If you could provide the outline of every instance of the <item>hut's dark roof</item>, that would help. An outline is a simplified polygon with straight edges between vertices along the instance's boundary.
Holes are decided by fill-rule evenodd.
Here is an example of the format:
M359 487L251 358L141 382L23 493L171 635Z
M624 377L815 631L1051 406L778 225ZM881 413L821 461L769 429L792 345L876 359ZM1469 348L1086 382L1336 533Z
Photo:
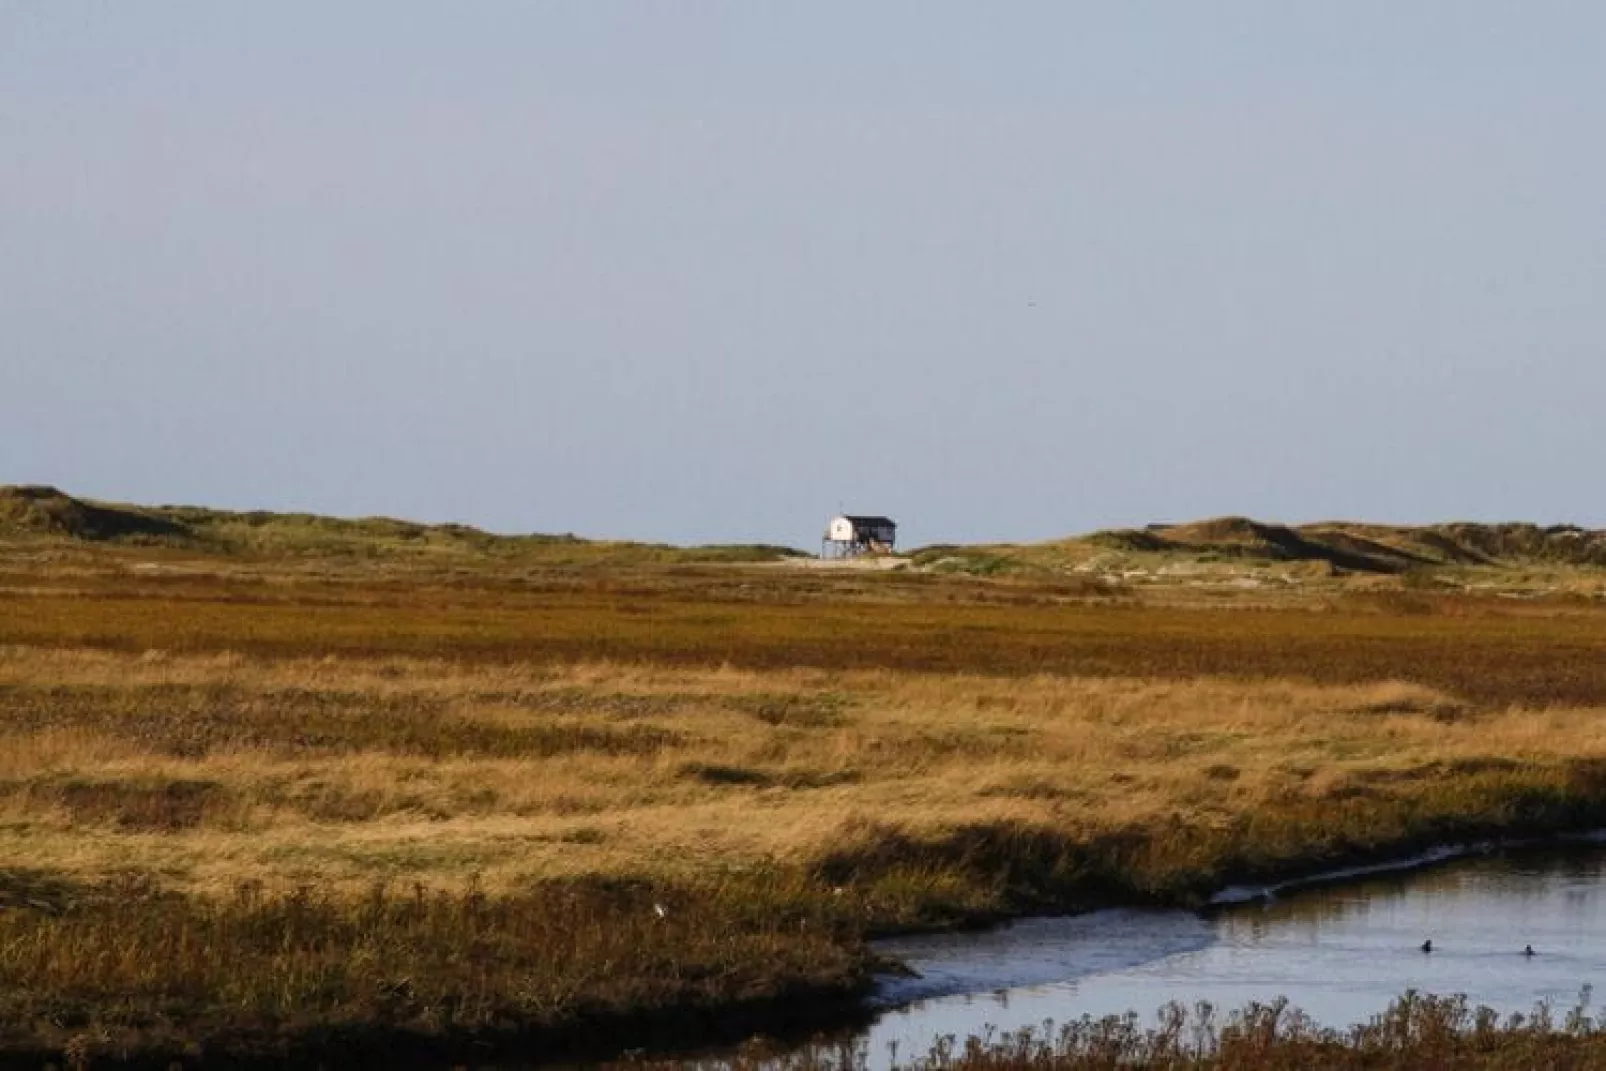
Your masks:
M845 519L849 521L855 528L867 528L896 527L895 522L889 518L882 516L845 515Z

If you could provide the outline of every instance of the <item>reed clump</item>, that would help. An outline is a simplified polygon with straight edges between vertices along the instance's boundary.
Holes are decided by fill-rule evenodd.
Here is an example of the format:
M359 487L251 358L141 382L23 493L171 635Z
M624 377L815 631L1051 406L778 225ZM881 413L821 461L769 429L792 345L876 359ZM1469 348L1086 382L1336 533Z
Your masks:
M1162 1008L1154 1026L1145 1026L1135 1013L962 1039L943 1038L925 1052L906 1054L897 1065L910 1071L1101 1071L1130 1067L1159 1071L1304 1071L1313 1067L1341 1071L1423 1071L1452 1068L1497 1071L1585 1069L1606 1066L1606 1025L1590 1016L1583 1004L1560 1018L1545 1004L1528 1014L1503 1018L1490 1009L1472 1006L1464 996L1436 996L1407 991L1371 1021L1346 1030L1323 1028L1284 1001L1256 1003L1225 1014L1205 1003L1190 1009L1175 1003ZM855 1071L870 1066L869 1055L861 1049L823 1043L782 1057L751 1046L731 1062L734 1071L753 1071L760 1067L782 1071Z

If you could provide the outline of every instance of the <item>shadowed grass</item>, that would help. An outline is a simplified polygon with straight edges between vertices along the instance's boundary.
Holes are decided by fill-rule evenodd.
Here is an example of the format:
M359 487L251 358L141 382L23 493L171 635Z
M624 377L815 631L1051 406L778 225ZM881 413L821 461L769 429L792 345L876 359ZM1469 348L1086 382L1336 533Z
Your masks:
M642 882L554 882L518 895L432 892L420 885L396 893L377 887L356 900L308 886L275 896L248 884L224 900L167 896L136 886L98 890L60 912L0 912L0 1018L8 1045L87 1057L110 1055L156 1060L183 1054L196 1037L224 1040L233 1057L288 1058L308 1051L325 1060L344 1034L456 1045L541 1036L547 1045L595 1043L588 1035L620 1020L772 1002L784 998L841 1001L861 990L868 961L845 935L743 910L719 911L721 890L712 890L696 904Z

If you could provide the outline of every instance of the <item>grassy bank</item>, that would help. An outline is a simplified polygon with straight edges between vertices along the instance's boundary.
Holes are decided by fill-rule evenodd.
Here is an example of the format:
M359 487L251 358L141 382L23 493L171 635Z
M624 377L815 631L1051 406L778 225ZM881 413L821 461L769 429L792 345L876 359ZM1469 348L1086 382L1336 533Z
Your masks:
M799 1016L795 1002L818 1024L827 1012L845 1013L862 988L866 960L850 935L807 925L810 915L760 917L752 895L730 904L724 897L760 890L704 887L699 898L637 882L600 880L554 881L511 895L375 887L360 897L310 885L279 894L245 883L229 897L167 895L142 881L71 890L71 902L52 908L49 894L0 915L0 1034L14 1063L61 1053L82 1060L127 1058L161 1067L174 1059L388 1065L433 1066L472 1054L611 1055L622 1043L680 1045L740 1037Z
M413 1052L459 1056L499 1044L536 1057L709 1037L715 1025L772 1030L842 1013L869 978L865 935L1115 902L1193 903L1223 883L1302 872L1463 838L1606 824L1606 615L1589 603L1323 588L1303 599L1133 597L1088 584L675 564L605 567L202 556L161 547L95 549L28 542L0 554L0 973L0 1047L14 1054L285 1054L404 1044Z

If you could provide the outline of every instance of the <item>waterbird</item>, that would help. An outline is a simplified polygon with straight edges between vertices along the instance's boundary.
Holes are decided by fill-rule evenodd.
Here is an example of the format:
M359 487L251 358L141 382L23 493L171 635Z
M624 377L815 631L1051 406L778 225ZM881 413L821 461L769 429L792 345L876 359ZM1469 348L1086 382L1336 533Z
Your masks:
M1433 944L1430 938L1424 941L1420 948L1423 953L1431 953L1433 950Z
M1522 954L1527 957L1531 957L1536 954L1531 944L1525 945L1525 947Z

